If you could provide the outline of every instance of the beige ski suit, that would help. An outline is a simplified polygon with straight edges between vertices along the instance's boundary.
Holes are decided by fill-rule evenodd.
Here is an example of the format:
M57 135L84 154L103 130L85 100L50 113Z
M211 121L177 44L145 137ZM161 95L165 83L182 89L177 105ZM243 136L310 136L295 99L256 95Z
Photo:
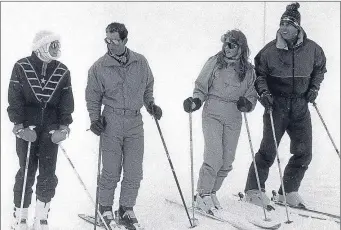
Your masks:
M242 122L241 112L237 108L236 103L241 95L245 97L252 103L252 111L257 103L257 94L254 88L254 82L256 77L254 69L249 69L246 74L244 80L240 82L238 74L235 70L239 62L230 63L227 68L219 69L217 66L217 57L213 56L205 64L195 83L193 98L198 98L203 102L205 102L202 114L202 125L205 143L204 154L204 161L200 170L197 190L199 194L208 194L219 190L223 181L227 175L232 169L232 164L235 158L235 153L240 133Z

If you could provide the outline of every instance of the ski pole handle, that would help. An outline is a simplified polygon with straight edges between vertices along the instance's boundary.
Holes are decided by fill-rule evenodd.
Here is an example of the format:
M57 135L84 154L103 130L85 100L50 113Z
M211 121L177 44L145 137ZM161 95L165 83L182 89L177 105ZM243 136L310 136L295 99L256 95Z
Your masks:
M15 136L19 138L20 138L22 137L18 134L23 131L24 131L24 128L22 128L20 129L15 132ZM35 130L33 129L37 127L33 125L28 127L30 130Z

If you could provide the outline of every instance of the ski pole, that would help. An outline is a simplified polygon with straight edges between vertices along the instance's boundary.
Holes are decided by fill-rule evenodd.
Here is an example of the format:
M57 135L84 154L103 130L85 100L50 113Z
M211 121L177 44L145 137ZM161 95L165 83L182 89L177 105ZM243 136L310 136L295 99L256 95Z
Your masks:
M27 174L29 163L30 154L31 148L31 143L33 142L28 142L27 152L25 165L24 174L24 180L22 190L21 202L20 207L20 212L18 226L21 221L22 216L22 212L24 203L24 199L26 191L27 178ZM34 126L29 126L29 129L33 130L36 127Z
M243 112L246 128L248 136L249 143L251 151L254 166L257 182L258 187L260 194L263 194L262 193L262 192L260 184L258 172L256 163L255 156L251 139L250 131L246 114L247 113ZM263 220L268 221L270 220L266 215L265 207L262 205L263 210L265 219ZM264 203L264 199L262 195L261 196L261 198L263 205Z
M153 116L155 121L161 138L166 154L172 171L176 184L182 200L183 205L184 205L187 216L189 221L192 228L194 227L191 220L186 204L180 187L175 171L169 154L167 149L165 141L162 134L160 126L157 119L156 118L154 114Z
M288 208L286 200L286 195L284 186L282 173L279 156L277 144L277 140L276 138L274 124L272 112L272 109L268 110L270 118L271 124L271 125L273 136L275 146L277 162L278 164L280 178L282 190L283 195L284 199L285 209L286 209L287 221L284 223L290 224L288 223L292 223L292 221L290 221L289 216Z
M325 128L328 135L332 143L335 150L339 157L340 159L340 155L339 151L336 146L327 127L325 122L324 121L322 116L321 113L320 113L316 103L314 102L313 101L313 105L317 112L324 127Z
M67 153L64 147L60 144L59 145L59 146L64 154L66 158L70 164L75 173L77 177L84 189L92 203L95 204L95 202L92 197L84 182L83 181L80 176L72 162ZM105 226L106 229L109 230L111 229L108 227L106 222L104 221L103 217L99 211L98 209L97 212ZM95 220L96 222L96 219Z
M192 126L192 112L190 112L189 115L189 121L190 139L190 151L191 169L191 179L192 203L192 224L193 224L192 228L198 225L198 219L195 218L194 203L194 181L193 164L193 143Z
M99 210L98 211L99 195L99 189L100 173L101 166L102 150L102 139L100 136L99 147L98 162L97 179L96 195L95 210L95 219L94 230L96 230L97 224L97 214Z

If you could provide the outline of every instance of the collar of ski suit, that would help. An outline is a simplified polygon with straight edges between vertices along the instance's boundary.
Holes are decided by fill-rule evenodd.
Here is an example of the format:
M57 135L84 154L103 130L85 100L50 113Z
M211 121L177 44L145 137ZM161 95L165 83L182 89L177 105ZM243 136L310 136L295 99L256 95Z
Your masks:
M286 42L278 30L277 32L276 39L276 46L278 49L282 49L287 50L289 49ZM296 44L293 46L296 47L300 46L303 42L306 36L305 37L305 33L302 27L301 27L298 34L298 38Z
M57 65L57 61L56 60L52 60L48 63L43 61L39 58L35 52L32 52L30 58L29 58L32 63L36 69L37 73L42 74L40 75L46 76L47 72L47 68L49 65L49 68Z
M107 52L104 56L103 63L104 66L122 66L114 57L111 57ZM129 52L129 57L127 62L124 66L126 66L135 61L138 61L138 59L134 53L135 52L131 52L127 47L127 52Z

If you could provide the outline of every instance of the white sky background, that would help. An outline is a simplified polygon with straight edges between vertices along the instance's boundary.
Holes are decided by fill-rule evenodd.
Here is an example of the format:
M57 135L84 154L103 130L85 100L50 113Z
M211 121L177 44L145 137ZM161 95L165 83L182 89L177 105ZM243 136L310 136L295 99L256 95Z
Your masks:
M71 126L71 135L65 144L69 153L81 175L89 181L89 188L94 194L97 164L97 138L86 130L90 125L84 97L88 70L93 63L106 52L105 37L105 28L109 23L117 21L125 24L129 32L127 47L144 55L148 60L155 78L154 95L157 103L163 110L164 115L160 123L172 159L187 197L190 197L188 115L182 109L183 100L192 94L194 82L206 60L221 49L220 36L228 30L237 28L243 31L247 37L251 53L251 61L265 43L274 39L279 25L279 21L288 3L266 2L266 22L264 26L264 2L234 2L214 3L208 2L196 3L172 2L164 3L130 2L92 3L80 2L76 3L48 2L40 3L27 2L10 3L1 3L1 169L1 185L1 199L12 200L12 188L18 164L15 152L15 139L11 132L12 127L7 114L7 93L9 80L14 63L21 58L31 55L32 41L36 32L42 29L47 29L60 34L62 38L62 55L60 60L70 69L75 100L74 122ZM327 72L317 100L319 108L338 147L340 144L340 3L320 3L302 2L299 10L301 14L301 24L310 39L314 40L324 49L327 60ZM310 169L307 173L307 184L302 183L302 189L310 200L320 199L323 192L314 192L315 180L322 181L327 191L331 185L339 204L340 194L339 160L313 107L311 106L314 142L313 148L314 156ZM145 136L145 144L144 181L141 188L149 191L141 194L151 195L157 190L170 193L175 197L177 193L160 138L153 120L143 108ZM230 193L243 190L251 157L244 125L243 125L234 168L223 188ZM195 167L195 182L202 162L203 140L201 129L201 109L193 115ZM259 103L254 112L248 115L254 149L257 151L262 137L262 118L263 108ZM61 200L58 189L64 183L77 184L76 178L68 182L68 178L72 172L66 162L57 169L59 180L56 199ZM279 149L283 156L281 160L285 165L289 155L289 137L285 136ZM277 167L273 166L269 179L277 180L278 174ZM12 203L7 201L4 206L2 201L1 211L9 212ZM278 189L278 183L273 183L269 189ZM332 203L336 200L326 198L323 202ZM65 161L61 155L59 161ZM143 195L138 198L144 200Z

